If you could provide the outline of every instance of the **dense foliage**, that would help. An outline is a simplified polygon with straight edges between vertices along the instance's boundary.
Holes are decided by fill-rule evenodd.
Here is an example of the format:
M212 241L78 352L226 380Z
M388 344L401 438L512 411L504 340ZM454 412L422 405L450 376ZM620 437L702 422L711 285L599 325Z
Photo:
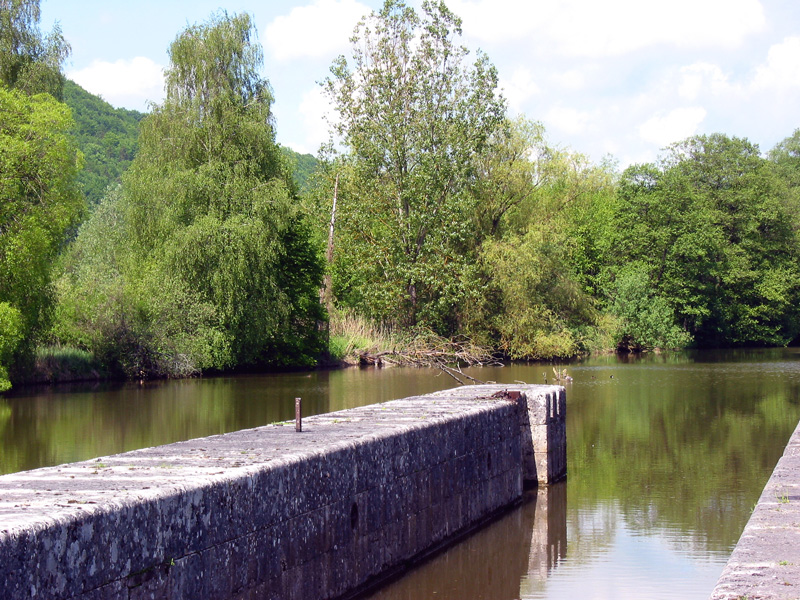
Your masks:
M70 80L65 80L63 92L64 102L71 108L75 125L71 131L77 146L84 156L85 166L78 176L78 182L85 195L90 208L98 204L109 186L120 182L122 173L129 167L136 153L138 145L139 123L145 115L137 111L115 108L100 98L88 92Z
M49 326L52 306L51 267L67 232L77 224L83 210L83 200L74 182L81 165L81 156L66 133L72 125L69 109L54 99L60 97L64 80L60 67L70 51L57 26L47 37L39 31L39 0L1 0L0 5L0 196L2 203L0 210L0 391L10 388L9 369L30 362L35 347Z
M460 32L458 19L441 3L423 2L421 16L400 1L387 0L382 10L365 19L354 31L352 61L339 57L324 87L338 110L331 148L342 148L327 155L317 196L320 230L328 214L336 227L330 268L335 306L397 330L422 326L442 335L466 335L513 358L555 358L601 349L642 350L695 346L786 345L800 334L800 277L797 236L800 225L800 133L796 132L764 158L751 142L719 134L692 137L667 149L657 164L632 165L619 175L611 162L593 166L584 156L550 146L540 124L522 119L506 121L493 67L482 54L471 67L466 64L467 51L454 43ZM334 182L338 182L336 214L331 204Z
M459 19L441 3L423 2L421 16L401 2L389 0L380 11L361 22L354 33L352 66L343 56L336 61L324 88L339 113L336 129L346 153L331 158L344 175L340 178L342 235L337 243L334 288L338 296L375 319L392 320L405 328L425 324L452 335L457 329L458 308L469 294L468 283L474 260L469 251L474 241L467 226L477 204L469 191L475 171L475 158L487 151L490 137L504 126L505 105L497 90L497 71L481 53L472 65L467 62L468 51L454 42L461 32Z
M69 49L57 28L46 37L38 31L38 1L0 0L0 256L0 391L27 366L38 344L56 343L47 356L81 355L83 362L136 377L192 375L203 370L315 364L326 351L326 316L319 297L345 322L415 340L465 338L512 358L548 359L601 350L634 351L702 346L787 345L800 335L800 129L765 155L750 141L718 134L693 137L668 147L656 163L631 165L620 173L611 159L598 164L549 142L541 124L523 117L509 119L492 63L459 45L460 21L443 3L425 0L417 11L400 0L390 0L356 26L351 58L338 57L323 87L338 113L320 160L276 145L271 92L250 17L219 14L180 33L171 46L165 101L148 115L114 108L62 77L60 67ZM86 213L80 188L92 205Z
M28 96L21 92L0 87L0 196L2 203L0 210L0 367L0 387L8 386L4 366L10 365L12 355L19 359L29 355L42 334L49 326L53 299L50 278L52 264L62 246L65 232L77 223L84 206L83 199L75 183L75 177L80 167L80 157L66 133L72 124L68 108L47 94Z
M48 93L60 100L65 79L61 67L71 50L69 45L64 38L58 25L47 35L43 35L39 28L40 14L40 0L0 0L0 83L8 87L18 89L30 95L41 93Z
M61 308L57 334L61 340L86 347L103 356L104 362L134 376L182 375L201 369L280 364L312 364L323 348L317 324L323 317L317 297L322 268L293 194L293 186L273 132L270 86L258 73L262 63L261 48L252 41L253 31L249 15L232 16L222 13L205 24L188 27L171 46L165 101L142 121L138 153L117 191L109 195L82 229L66 260L66 271L61 283Z
M658 302L646 302L642 311L663 311L669 305L673 319L656 318L666 334L678 325L700 345L785 345L800 333L798 243L786 182L780 178L773 164L761 156L754 145L745 140L718 135L694 137L670 147L659 165L634 165L624 172L620 185L616 212L611 277L619 280L637 276L641 281L640 287L622 294L619 285L612 295L617 303L641 301L635 296L649 293Z

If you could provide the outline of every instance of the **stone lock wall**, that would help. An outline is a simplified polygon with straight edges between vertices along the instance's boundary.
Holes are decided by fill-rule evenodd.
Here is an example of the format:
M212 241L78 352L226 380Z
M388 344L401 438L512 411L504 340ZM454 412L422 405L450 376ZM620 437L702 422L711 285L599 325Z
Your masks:
M563 417L563 388L548 386L471 386L448 391L303 419L303 433L295 433L293 424L274 425L76 463L0 477L0 598L96 599L191 598L327 599L344 597L375 583L520 500L527 457L533 455L538 480L564 464L559 454L527 448L526 426L532 441L561 439L559 426L550 421Z
M711 595L711 600L741 600L746 599L777 600L794 599L800 597L800 504L800 424L798 424L762 493Z

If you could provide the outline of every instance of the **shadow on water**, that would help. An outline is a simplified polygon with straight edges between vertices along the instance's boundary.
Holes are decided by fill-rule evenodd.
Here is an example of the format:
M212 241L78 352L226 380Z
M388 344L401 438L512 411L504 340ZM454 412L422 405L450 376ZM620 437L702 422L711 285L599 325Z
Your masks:
M456 600L470 599L517 600L520 596L520 583L536 588L537 582L543 584L552 570L567 556L567 524L566 483L560 483L527 492L522 505L471 536L409 572L402 578L361 600L417 600L421 599Z

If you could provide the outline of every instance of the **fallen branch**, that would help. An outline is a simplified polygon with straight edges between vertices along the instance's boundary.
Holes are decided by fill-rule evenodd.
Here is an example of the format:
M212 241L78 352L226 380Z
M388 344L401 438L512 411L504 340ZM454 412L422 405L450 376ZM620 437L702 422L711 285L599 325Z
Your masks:
M389 364L393 365L438 368L462 385L466 384L462 377L474 383L486 383L461 371L463 366L502 366L501 362L487 349L477 345L466 339L449 340L430 333L415 336L403 349L383 350L372 349L359 352L358 357L359 364L363 366L383 366Z

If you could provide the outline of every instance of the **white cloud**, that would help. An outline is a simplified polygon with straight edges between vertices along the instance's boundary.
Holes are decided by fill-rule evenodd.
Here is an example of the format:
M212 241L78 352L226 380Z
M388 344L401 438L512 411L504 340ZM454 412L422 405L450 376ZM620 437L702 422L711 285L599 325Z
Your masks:
M544 120L546 124L571 135L585 133L592 119L592 115L588 112L566 107L554 107L548 111Z
M526 101L540 92L540 88L534 81L530 70L524 67L518 67L514 71L509 79L500 78L499 86L513 111L522 112L523 105Z
M302 134L302 138L291 140L288 144L295 150L302 153L316 154L322 144L328 141L328 119L335 118L336 114L333 110L327 98L320 87L316 87L305 92L297 108L300 117Z
M264 44L278 61L304 57L319 58L331 55L346 48L351 34L355 26L360 19L371 12L370 8L355 0L315 0L312 4L293 8L288 15L279 16L265 28Z
M574 69L573 69L553 74L552 79L559 87L573 91L582 89L585 85L585 76L581 71Z
M450 8L463 18L465 33L487 42L505 42L526 38L564 55L594 57L619 55L661 44L679 47L734 47L740 45L748 35L761 31L767 23L760 0L663 0L644 2L640 0L608 0L604 2L588 2L584 0L565 0L561 2L531 2L527 0L450 0Z
M680 68L680 82L678 86L678 92L680 97L686 100L693 101L697 99L703 91L710 90L712 94L717 95L731 92L734 88L729 82L727 77L718 65L702 62Z
M102 96L106 101L115 106L147 111L147 101L158 102L163 98L163 67L148 58L137 57L130 60L121 59L113 62L95 60L87 67L67 73L67 77L80 85L89 92Z
M696 106L694 107L683 107L675 109L664 115L660 114L653 117L640 125L638 129L641 138L649 142L657 144L662 147L695 134L701 122L705 119L707 112L705 108Z
M754 89L774 89L778 90L790 88L800 88L800 37L788 37L782 43L773 45L769 50L766 63L758 67L753 83Z
M449 0L448 6L455 14L462 18L465 33L490 42L517 40L533 32L536 28L537 15L551 10L548 6L537 6L537 3L523 0Z

